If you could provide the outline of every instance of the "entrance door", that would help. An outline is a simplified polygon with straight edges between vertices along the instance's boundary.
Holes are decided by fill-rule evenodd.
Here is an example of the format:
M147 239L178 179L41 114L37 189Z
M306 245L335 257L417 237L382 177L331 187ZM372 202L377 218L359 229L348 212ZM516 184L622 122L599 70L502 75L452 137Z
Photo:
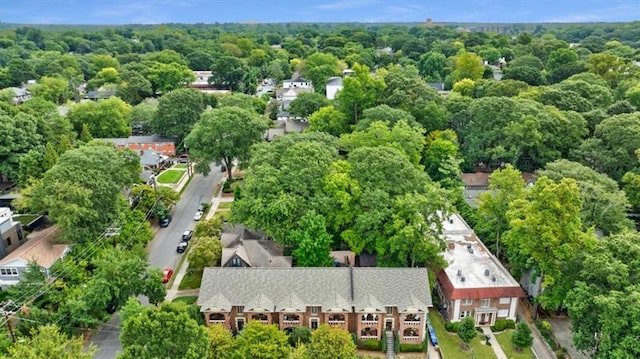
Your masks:
M238 331L242 331L244 329L245 325L245 318L236 318L236 326Z
M318 328L319 324L319 319L317 318L311 318L310 321L310 326L312 330L314 330Z
M392 318L389 318L385 319L385 330L393 330L393 320Z

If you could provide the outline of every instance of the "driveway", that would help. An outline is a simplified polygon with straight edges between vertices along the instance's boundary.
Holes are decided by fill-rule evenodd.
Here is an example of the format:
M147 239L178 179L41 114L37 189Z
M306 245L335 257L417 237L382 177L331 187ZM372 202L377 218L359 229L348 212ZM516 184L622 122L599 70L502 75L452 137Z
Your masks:
M160 228L148 248L150 266L162 269L168 267L175 268L182 254L176 253L176 247L180 240L183 232L188 229L194 229L197 222L192 219L200 203L211 201L216 186L224 175L219 166L211 166L210 174L206 177L199 174L195 175L184 191L171 213L173 220L167 228ZM115 359L117 354L122 351L119 336L119 329L120 321L117 312L109 322L100 325L90 340L99 350L93 359Z
M572 359L588 359L588 356L582 352L577 350L573 345L573 334L571 328L571 321L567 318L556 318L552 319L547 319L552 329L552 331L557 342L563 347L567 349L567 351Z

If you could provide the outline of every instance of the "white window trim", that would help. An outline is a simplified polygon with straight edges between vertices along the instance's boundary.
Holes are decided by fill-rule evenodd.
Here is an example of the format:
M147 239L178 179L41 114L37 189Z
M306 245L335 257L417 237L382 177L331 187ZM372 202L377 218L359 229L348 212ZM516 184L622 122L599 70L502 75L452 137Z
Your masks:
M319 328L320 324L320 322L319 318L310 318L309 321L309 329L310 329L314 330L312 324L314 322L318 323L317 324L317 328Z
M471 316L471 311L469 310L463 310L465 311L460 311L459 319L462 319L466 317Z
M507 309L500 309L502 310L498 310L497 316L501 318L508 317L509 315L509 310Z
M483 298L485 299L481 299L481 307L484 308L490 307L491 303L491 299L489 298Z
M311 310L310 311L311 315L318 315L318 314L320 311L320 307L318 306L311 306Z
M19 272L17 268L13 267L9 267L7 268L0 268L0 275L5 276L18 276L19 274Z
M499 304L510 304L511 300L511 298L507 297L503 297L499 299Z
M393 306L386 306L385 309L385 313L388 315L392 315L393 313Z
M473 299L463 299L461 303L461 305L472 305L473 303Z

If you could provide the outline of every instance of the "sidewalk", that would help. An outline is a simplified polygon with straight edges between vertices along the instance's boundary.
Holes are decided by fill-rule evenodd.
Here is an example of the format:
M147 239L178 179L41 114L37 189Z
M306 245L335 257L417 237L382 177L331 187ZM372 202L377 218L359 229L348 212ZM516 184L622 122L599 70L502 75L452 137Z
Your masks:
M491 343L491 347L495 354L497 359L507 359L507 357L492 331L491 331L489 327L485 326L481 326L484 335L489 337L489 342Z
M520 320L524 320L529 326L531 330L533 338L532 350L537 359L554 359L556 358L555 354L541 335L539 331L533 322L531 315L529 302L524 298L522 298L519 304L518 308L518 316Z

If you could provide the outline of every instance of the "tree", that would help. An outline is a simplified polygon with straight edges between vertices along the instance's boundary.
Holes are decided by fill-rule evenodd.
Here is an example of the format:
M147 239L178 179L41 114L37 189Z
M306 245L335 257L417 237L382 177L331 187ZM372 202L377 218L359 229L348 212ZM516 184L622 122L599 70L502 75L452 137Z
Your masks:
M133 106L139 104L143 100L153 95L152 83L141 74L135 71L126 71L121 74L122 81L117 84L116 95L126 102Z
M476 80L481 79L484 72L484 68L482 60L479 56L474 53L468 52L464 52L457 56L455 63L453 74L454 78L456 82L465 79Z
M605 234L614 233L633 228L631 221L625 217L630 205L624 192L619 189L616 182L604 174L599 173L581 164L562 159L547 164L544 170L538 171L538 175L547 177L557 182L564 178L572 178L577 182L580 192L580 196L582 204L581 219L585 229L592 227L602 230Z
M626 195L630 203L635 211L640 211L640 174L632 172L627 172L622 178L623 188Z
M0 173L6 176L11 180L17 180L20 160L22 156L30 151L38 148L42 140L42 136L37 133L37 121L34 117L24 114L19 114L15 116L4 115L0 114Z
M40 358L61 359L73 358L78 359L92 359L98 349L92 344L85 351L82 338L78 337L70 338L61 332L57 326L53 325L44 325L39 327L31 333L31 336L21 340L8 349L8 354L2 358L11 359Z
M192 71L186 65L175 63L155 63L145 72L145 76L152 86L153 93L160 93L165 94L182 87L186 84L193 82L196 78Z
M329 106L330 102L324 95L317 93L301 93L296 99L292 101L289 107L289 112L293 115L300 117L306 118L313 113L317 111L323 107Z
M210 325L206 330L209 338L210 350L208 359L229 359L232 352L231 350L233 343L233 337L231 332L222 325L218 324Z
M513 201L522 197L524 192L524 184L520 172L511 165L508 164L504 169L495 170L489 177L489 191L479 195L478 220L478 230L487 235L486 239L490 244L495 237L495 248L496 256L500 259L500 240L502 236L509 228L509 222L507 216L509 205Z
M332 328L325 324L323 324L311 334L311 341L308 347L307 352L308 358L325 359L332 359L336 358L347 359L355 359L357 356L356 346L348 332L340 328Z
M44 156L42 162L42 166L43 172L45 172L49 169L54 166L58 158L58 155L55 148L51 142L50 142L46 144Z
M244 161L248 159L250 147L263 139L264 133L268 127L264 119L244 109L233 107L224 107L224 108L209 110L203 113L191 132L185 140L190 150L191 157L198 162L196 170L206 175L210 172L209 163L213 161L220 161L226 166L229 181L232 177L232 160Z
M293 231L290 236L291 241L296 248L292 253L298 267L327 267L332 266L333 260L330 254L332 238L326 231L326 226L324 217L314 212L316 211L310 211L300 219L300 229Z
M130 118L131 106L115 96L105 100L100 100L96 102L90 101L77 104L72 107L67 115L79 133L83 125L86 125L92 136L96 138L109 138L128 137L131 132Z
M241 93L233 93L235 94L222 96L218 98L218 108L227 107L235 107L242 108L249 111L253 112L257 114L263 114L265 111L266 105L265 101L260 98Z
M472 316L468 316L460 321L458 328L457 333L466 348L469 348L469 344L471 340L475 338L478 334L476 330L474 320Z
M401 120L392 126L387 122L376 121L363 131L356 131L350 134L345 134L339 139L340 147L348 151L361 147L367 147L388 146L396 148L404 152L413 164L417 165L420 163L425 144L424 137L424 131L419 127L410 127L405 121Z
M640 352L640 348L636 339L640 333L639 329L635 324L640 317L640 311L636 303L640 298L640 289L636 280L640 274L640 262L629 258L640 258L640 235L634 231L603 238L592 251L586 253L574 287L567 296L566 303L572 326L574 344L577 349L589 351L593 358L636 357Z
M511 202L507 214L510 228L504 235L503 239L511 265L517 271L531 270L542 278L540 292L536 293L537 301L546 309L556 309L562 304L567 293L573 285L572 280L571 265L576 259L578 254L593 248L596 240L593 233L584 231L580 217L582 204L580 199L578 185L573 179L563 179L556 183L546 177L539 177L535 185L525 192L524 197Z
M547 63L545 68L547 72L546 78L549 83L557 83L573 75L581 72L584 70L584 66L578 62L578 57L574 50L571 49L561 48L550 53Z
M302 76L311 81L317 93L324 93L327 80L332 76L336 76L340 74L340 68L337 57L329 53L316 52L306 58L303 63L302 70Z
M222 246L220 240L215 237L198 237L192 244L193 246L189 252L189 265L196 270L201 270L207 267L218 265L222 252Z
M161 206L156 206L154 211L151 212L151 216L158 218L163 218L159 214L157 209L158 207L169 208L173 207L180 197L179 193L169 187L162 186L158 186L154 189L151 185L141 184L134 187L130 191L129 196L133 199L132 204L136 209L144 213L146 213L154 209L154 203L155 205L157 200Z
M522 349L527 348L531 346L533 342L533 337L530 329L526 322L520 321L516 326L516 330L512 333L511 340L516 349L519 353Z
M245 92L248 86L245 80L249 69L247 65L238 58L231 56L223 56L218 58L211 67L212 76L209 80L209 82L218 86L229 89L234 92L237 91Z
M425 148L423 162L424 162L426 171L431 179L440 183L444 188L451 189L462 187L460 165L463 161L460 157L456 134L451 130L437 131L429 134Z
M120 339L123 347L123 353L117 357L121 359L148 359L164 357L192 359L207 358L210 352L210 346L206 329L190 317L185 304L177 302L178 303L163 303L160 307L152 306L138 308L138 315L129 316L122 322ZM128 303L124 310L130 305L136 305Z
M355 130L360 131L365 131L373 122L380 121L387 121L391 126L401 121L404 121L412 127L421 127L421 125L417 122L412 114L404 110L393 108L387 105L383 104L364 110L361 118L356 125Z
M326 106L313 113L309 117L309 126L308 131L313 132L324 132L337 137L344 133L348 132L349 128L349 123L346 115L332 106Z
M298 327L294 327L288 335L288 339L289 343L292 347L304 346L308 344L311 340L312 333L310 328L305 326L300 326Z
M421 74L430 82L442 82L446 75L445 70L447 66L447 60L446 56L439 52L433 51L421 55L418 65Z
M504 72L503 80L515 80L524 82L532 86L538 86L544 84L544 79L542 73L542 71L534 67L528 66L516 66L510 65Z
M110 145L87 145L76 149L70 150L61 155L55 165L45 173L42 181L36 183L25 190L24 197L24 206L40 213L48 212L51 219L55 221L62 230L65 238L74 241L90 241L107 227L112 221L116 219L123 205L123 200L121 192L124 187L131 184L133 173L128 173L126 163L117 150Z
M367 66L358 64L354 64L353 69L356 75L347 77L343 81L343 88L336 96L338 107L351 121L352 124L357 124L360 116L364 110L375 106L381 102L380 98L385 88L384 80L378 75L371 75Z
M258 321L249 321L244 329L236 338L233 345L233 358L273 359L287 358L291 350L286 334L278 329L276 325L270 325L264 324Z
M205 108L203 94L193 89L180 89L169 92L160 98L155 116L150 124L152 129L159 135L169 137L176 137L177 141L181 141L187 136Z
M30 88L35 96L41 97L56 104L61 104L67 101L72 96L69 86L68 80L58 77L47 77L45 76L40 79L37 84Z
M475 83L473 80L466 78L456 82L453 86L452 91L455 92L459 93L464 96L468 96L471 97L474 91Z

